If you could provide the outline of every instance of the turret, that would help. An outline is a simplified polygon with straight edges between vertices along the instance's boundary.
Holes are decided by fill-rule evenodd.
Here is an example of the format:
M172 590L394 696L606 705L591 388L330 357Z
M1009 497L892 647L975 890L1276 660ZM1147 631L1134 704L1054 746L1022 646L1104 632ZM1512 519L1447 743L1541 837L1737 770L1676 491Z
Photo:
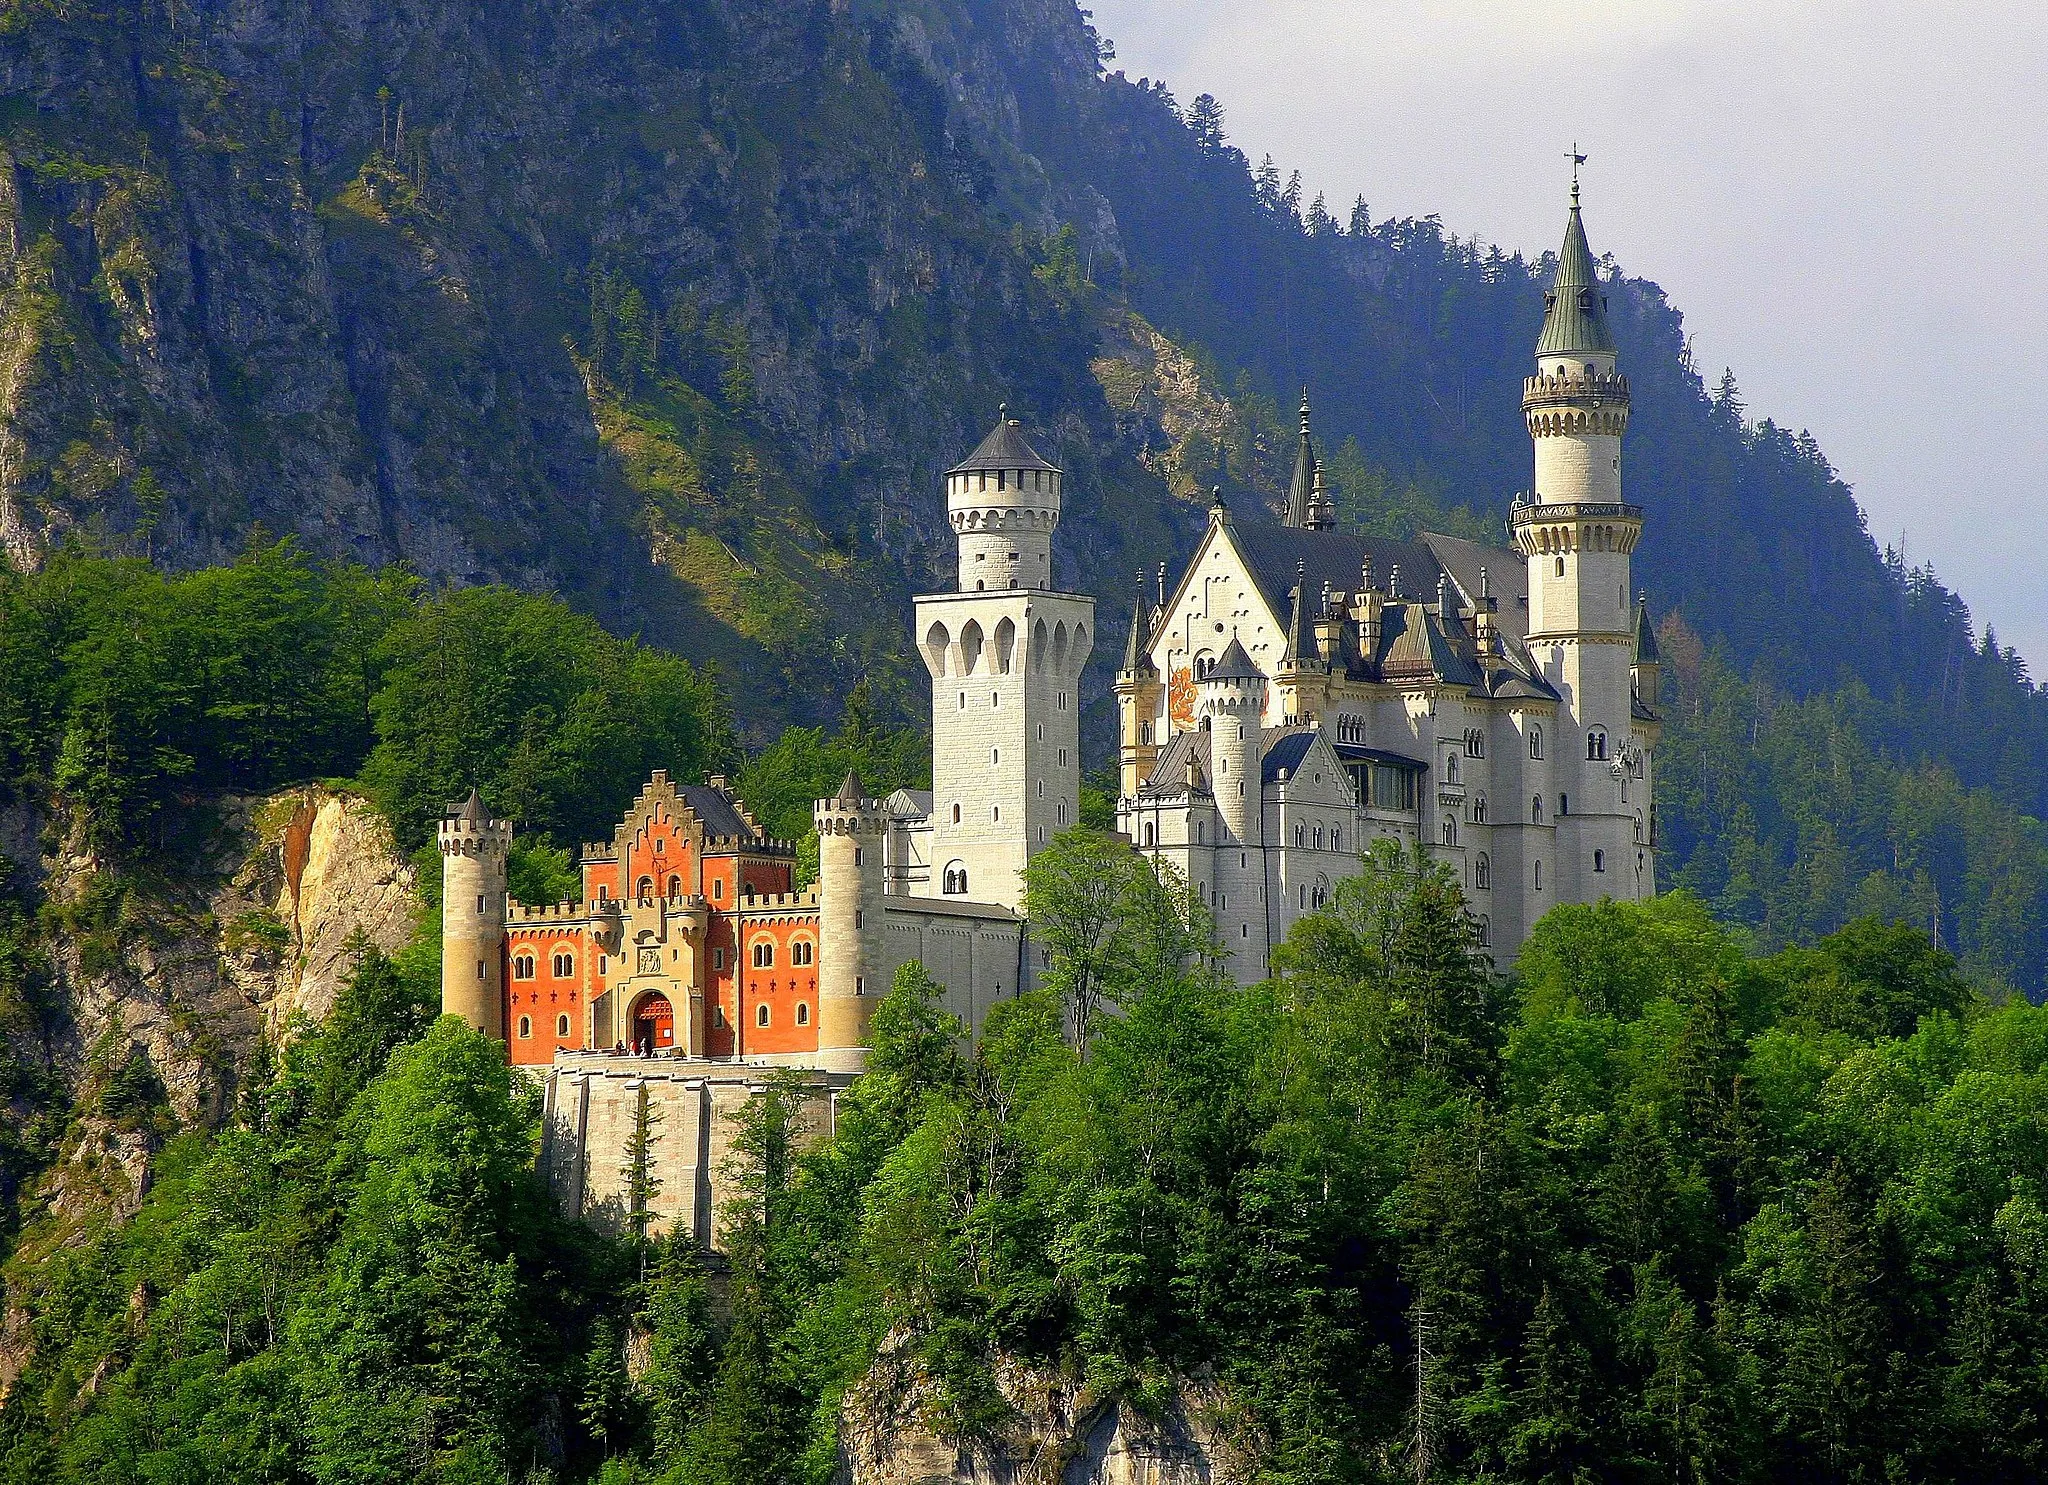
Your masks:
M1123 662L1115 676L1113 690L1117 700L1120 732L1120 795L1135 799L1141 782L1148 777L1159 750L1155 729L1161 686L1159 674L1149 655L1151 620L1141 591L1133 607Z
M1006 405L1000 411L997 425L967 458L946 473L949 520L958 538L958 591L1052 588L1051 539L1060 517L1063 474L1024 440L1019 422L1008 418Z
M1266 696L1266 680L1235 635L1217 662L1199 681L1198 704L1202 719L1210 734L1210 782L1219 812L1234 841L1241 844L1262 844L1262 720Z
M1645 595L1639 591L1635 614L1634 659L1632 669L1632 685L1635 697L1644 708L1654 711L1658 704L1661 672L1660 657L1654 627L1650 620Z
M451 805L438 825L438 841L443 863L442 1014L458 1016L491 1039L504 1042L504 957L507 867L512 823L492 818L474 788L465 801Z
M817 1065L830 1071L864 1071L869 1045L869 1022L874 1005L890 988L880 982L882 956L884 837L889 822L880 802L865 797L858 776L849 772L835 796L814 803L814 819L819 835L819 1004Z
M1330 668L1316 645L1317 622L1306 613L1310 605L1304 563L1298 562L1295 582L1289 593L1289 614L1285 649L1273 679L1281 698L1280 714L1290 723L1312 720L1321 714L1327 702Z

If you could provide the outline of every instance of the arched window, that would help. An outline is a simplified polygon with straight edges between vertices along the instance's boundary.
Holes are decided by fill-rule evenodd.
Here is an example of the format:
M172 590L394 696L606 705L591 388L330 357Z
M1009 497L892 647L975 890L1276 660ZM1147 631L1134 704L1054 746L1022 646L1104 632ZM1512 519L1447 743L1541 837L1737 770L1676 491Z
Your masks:
M756 1023L758 1028L768 1028L771 1023L771 1008L766 1002L757 1003L756 1016Z
M1485 890L1490 888L1490 855L1482 851L1477 854L1474 864L1474 885L1476 889Z
M531 1037L532 1031L532 1018L528 1015L521 1015L518 1021L517 1032L520 1039L527 1039Z
M524 980L535 978L535 958L530 954L520 954L513 959L513 974L515 979Z
M651 902L654 894L654 882L652 876L644 876L639 879L636 889L636 898L643 904Z
M667 887L667 896L672 899L682 897L681 877L677 874L673 874L668 878Z
M1483 947L1490 945L1490 920L1489 916L1481 915L1477 921L1477 933L1479 944Z
M1587 742L1587 759L1591 761L1605 760L1607 753L1607 735L1604 728L1597 726L1588 731Z
M568 1038L571 1034L571 1024L570 1017L564 1013L558 1015L556 1032L557 1038Z
M1342 851L1341 837L1342 837L1341 827L1332 826L1330 848L1333 852Z
M810 1008L807 1003L799 1002L795 1007L794 1017L796 1026L806 1026L810 1024Z
M1542 888L1542 864L1539 858L1533 862L1533 873L1534 889L1540 891Z
M942 878L942 892L946 895L965 895L968 889L968 879L964 863L956 860L948 865L944 870Z
M1457 823L1454 816L1447 814L1442 817L1441 828L1441 844L1447 847L1455 847L1457 843Z
M575 963L574 954L567 952L556 952L552 960L552 972L556 978L569 978L575 975Z
M1533 759L1541 759L1543 755L1543 734L1540 724L1532 724L1529 729L1529 756Z
M1531 823L1540 825L1543 820L1543 803L1541 795L1537 795L1532 798L1531 811Z
M800 967L814 963L814 945L809 939L797 939L791 945L791 964Z
M1459 763L1458 754L1454 752L1446 755L1445 764L1445 778L1448 783L1454 784L1459 782Z
M1313 828L1313 848L1320 851L1323 847L1324 830L1320 824Z
M1149 848L1156 845L1156 830L1153 822L1145 822L1142 828L1142 838L1144 846Z
M1467 731L1465 735L1465 749L1468 756L1476 758L1484 756L1484 741L1482 732L1475 728Z
M775 961L774 944L767 940L758 940L752 946L752 955L751 960L753 967L757 969L773 967Z
M1597 873L1605 873L1604 851L1596 849L1593 853L1593 870Z
M1561 818L1569 815L1569 800L1568 793L1560 791L1557 813Z
M1482 792L1475 795L1471 807L1471 814L1472 822L1476 824L1487 824L1487 802L1485 794Z
M961 805L956 802L951 806L951 823L956 824L960 824L962 819L962 814Z
M1558 556L1555 560L1555 576L1561 578L1565 576L1565 560L1563 556Z

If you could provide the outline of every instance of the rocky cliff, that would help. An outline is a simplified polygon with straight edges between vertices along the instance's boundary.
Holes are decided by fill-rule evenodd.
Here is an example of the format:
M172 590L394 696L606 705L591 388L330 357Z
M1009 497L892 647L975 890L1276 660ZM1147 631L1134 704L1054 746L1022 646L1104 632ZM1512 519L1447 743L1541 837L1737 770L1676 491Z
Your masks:
M71 1222L133 1211L147 1187L150 1157L163 1139L181 1128L216 1126L230 1112L261 1045L288 1037L297 1021L322 1017L366 944L394 953L414 937L420 913L412 866L396 854L384 822L363 801L310 786L266 799L220 798L191 858L167 873L115 877L53 825L29 834L17 815L13 844L39 843L26 872L39 880L45 945L59 1008L41 1050L75 1112L48 1172L23 1201L23 1219L52 1216L39 1241L60 1241Z
M1218 1388L1186 1380L1172 1385L1147 1407L1127 1398L1099 1396L1071 1379L1011 1364L998 1367L996 1382L1007 1417L1002 1427L964 1439L938 1421L934 1392L896 1350L888 1349L847 1398L842 1411L840 1477L845 1485L1230 1485L1253 1478L1255 1455L1243 1433L1243 1421Z

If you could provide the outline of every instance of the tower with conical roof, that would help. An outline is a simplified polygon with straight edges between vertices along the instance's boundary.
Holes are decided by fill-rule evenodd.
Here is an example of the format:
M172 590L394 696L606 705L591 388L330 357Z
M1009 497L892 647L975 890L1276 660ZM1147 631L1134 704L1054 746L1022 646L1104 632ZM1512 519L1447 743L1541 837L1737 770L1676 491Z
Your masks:
M1531 858L1525 921L1534 922L1552 902L1647 896L1655 889L1647 848L1639 850L1630 782L1641 779L1639 798L1647 795L1647 751L1637 743L1648 709L1635 698L1636 622L1630 606L1632 554L1643 528L1643 511L1623 500L1620 463L1630 406L1629 384L1617 369L1608 304L1586 236L1575 178L1566 229L1535 350L1536 372L1525 379L1523 408L1534 451L1534 490L1515 502L1509 521L1514 543L1528 564L1528 649L1561 698L1553 764L1555 843L1539 890Z
M1079 680L1093 644L1093 599L1057 588L1051 542L1060 517L1064 473L1034 449L1006 408L978 448L946 474L948 515L957 541L957 589L916 598L917 644L933 682L933 792L930 881L935 894L1018 909L1022 901L1021 871L1031 855L1079 819Z
M1151 615L1143 594L1140 574L1140 591L1134 603L1123 661L1112 684L1118 707L1120 746L1120 790L1123 797L1135 797L1142 780L1148 777L1159 752L1153 721L1160 702L1161 678L1150 657Z

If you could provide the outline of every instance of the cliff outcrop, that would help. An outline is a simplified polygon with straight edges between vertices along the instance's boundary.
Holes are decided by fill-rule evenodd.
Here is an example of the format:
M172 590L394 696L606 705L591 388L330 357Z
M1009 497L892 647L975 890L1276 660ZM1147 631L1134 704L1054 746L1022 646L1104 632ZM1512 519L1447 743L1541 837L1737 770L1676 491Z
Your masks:
M1102 1396L1070 1378L1008 1362L999 1365L994 1378L1005 1414L1002 1425L964 1438L941 1422L936 1390L897 1352L887 1351L849 1395L842 1408L839 1480L845 1485L1229 1485L1251 1478L1252 1458L1234 1426L1238 1420L1222 1391L1211 1383L1179 1380L1147 1407L1125 1397Z

